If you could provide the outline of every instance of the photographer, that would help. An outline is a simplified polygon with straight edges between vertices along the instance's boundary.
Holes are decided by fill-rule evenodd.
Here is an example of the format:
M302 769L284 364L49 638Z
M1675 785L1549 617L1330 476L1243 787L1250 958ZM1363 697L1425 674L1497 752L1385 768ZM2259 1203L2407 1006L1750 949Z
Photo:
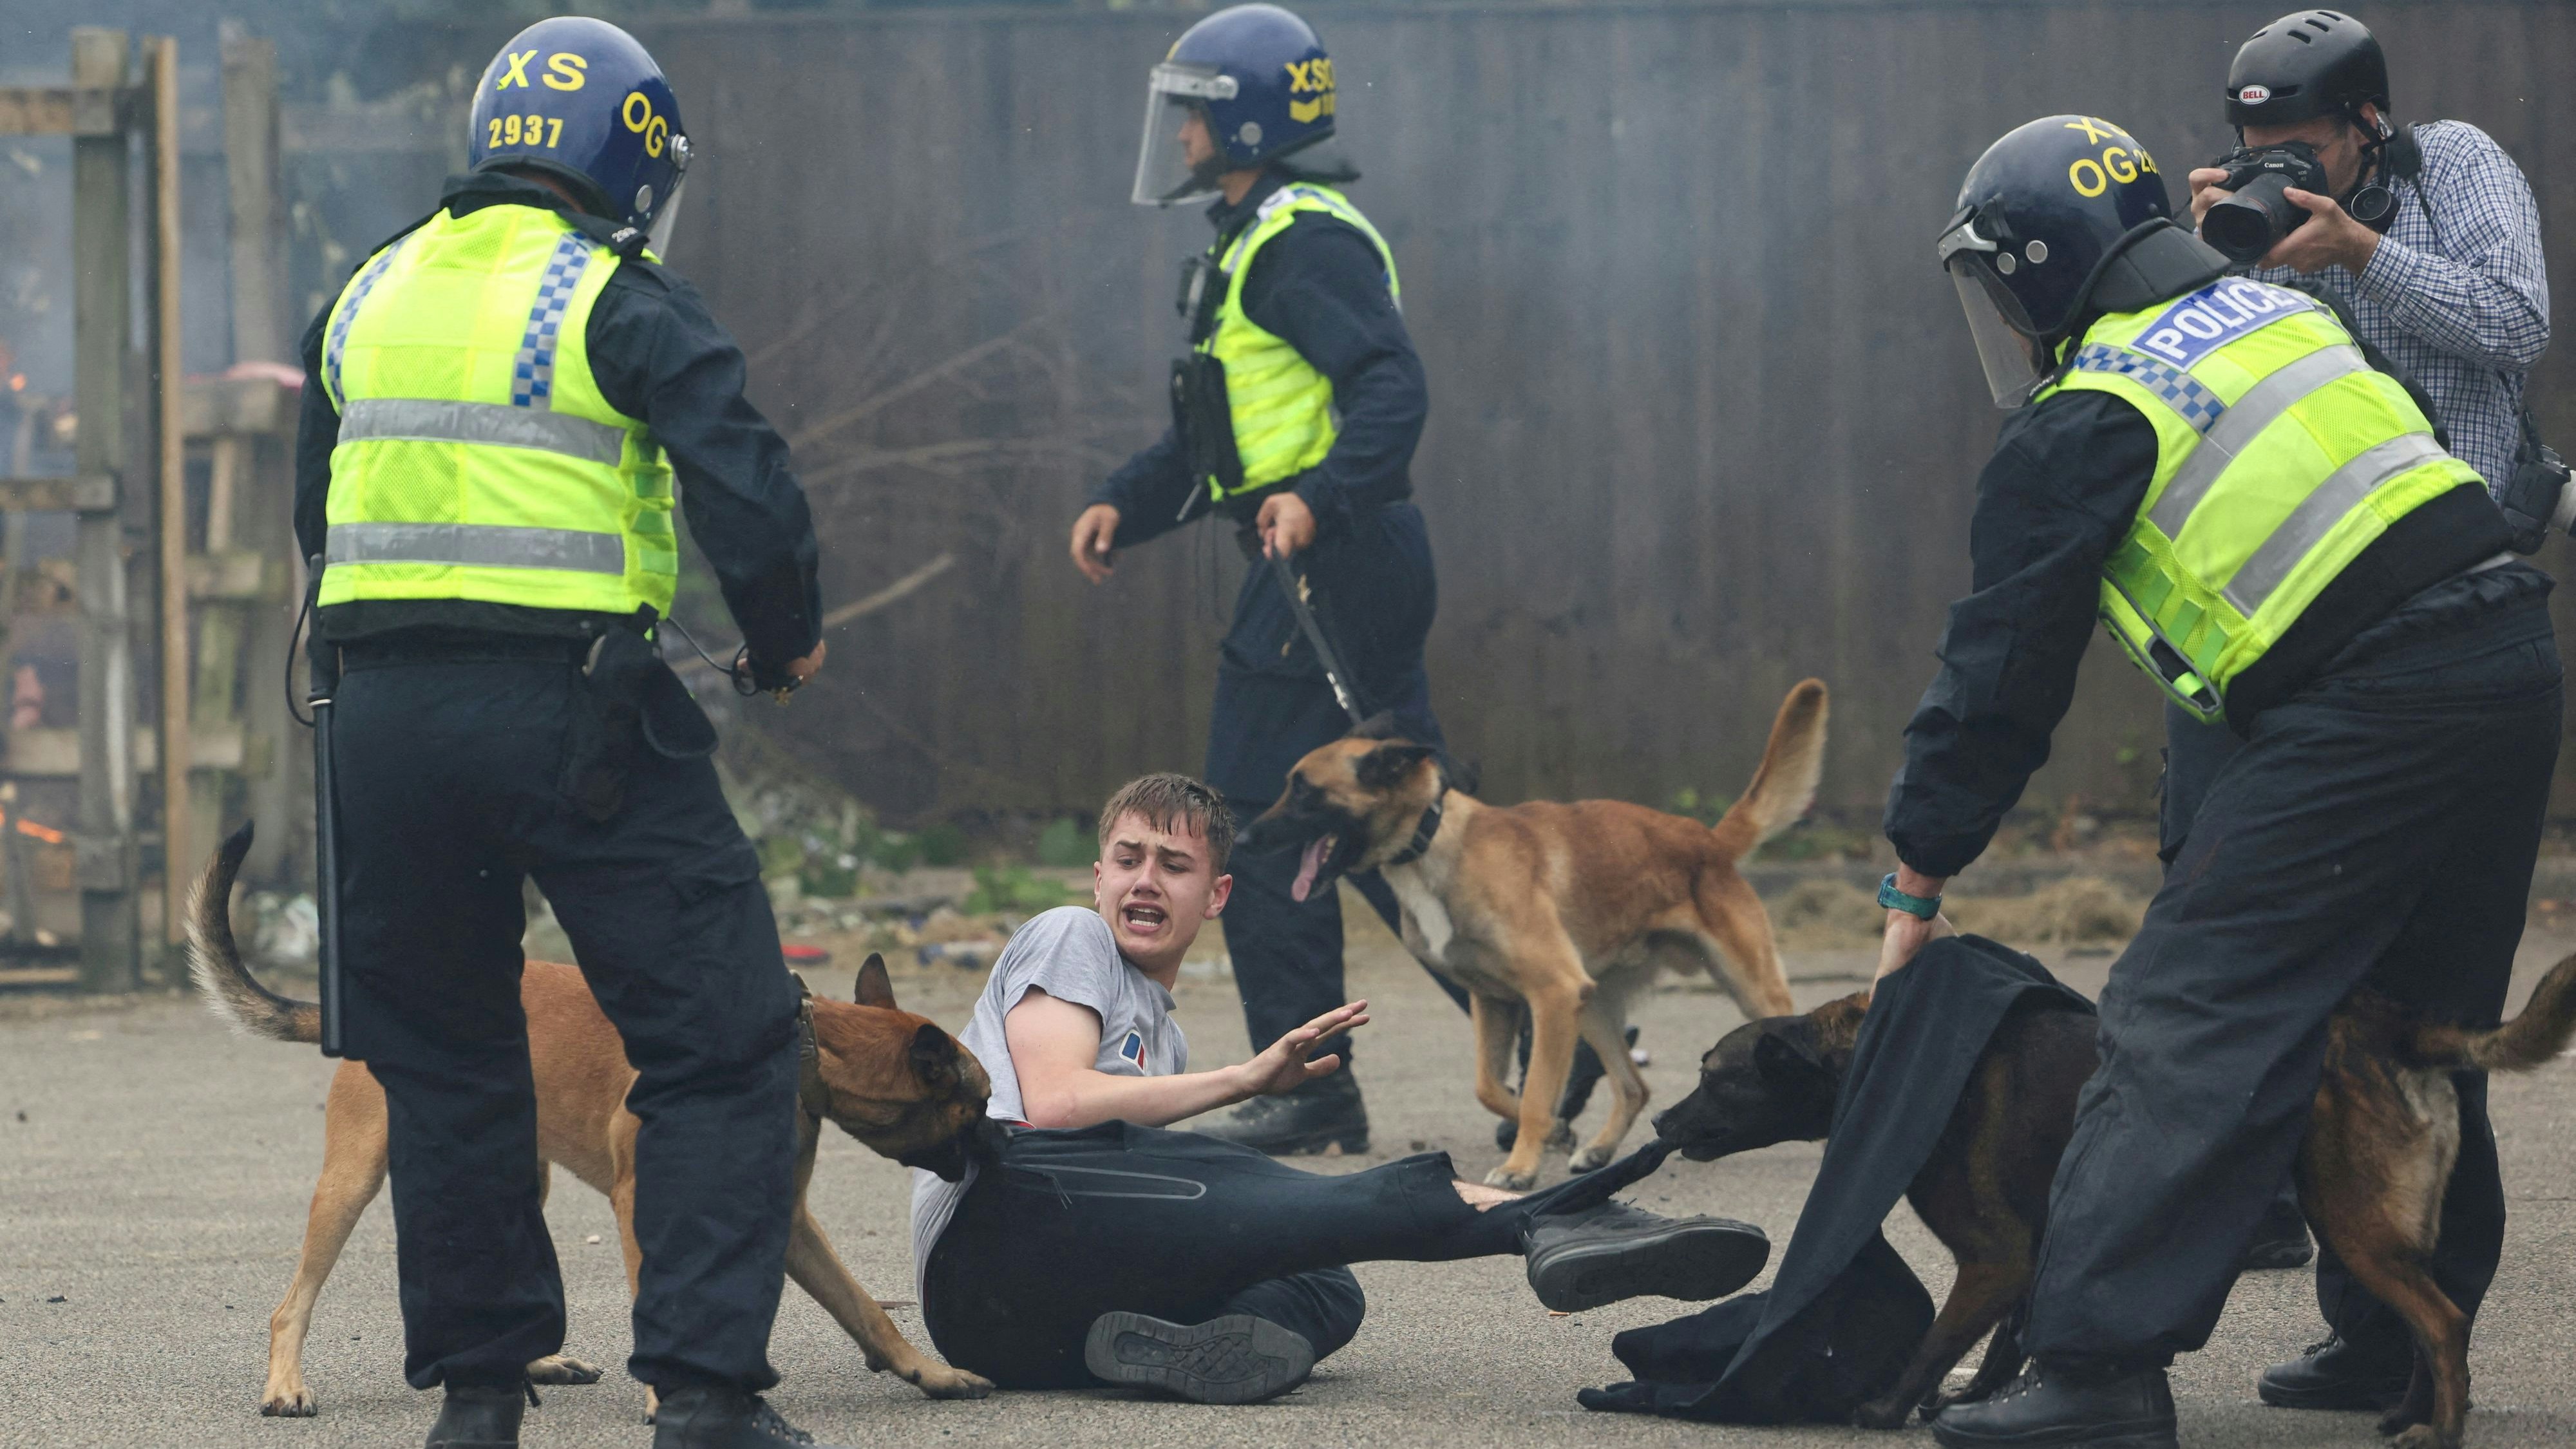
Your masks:
M2227 111L2241 148L2217 166L2191 172L2192 210L2203 237L2265 281L2298 287L2332 302L2377 364L2403 375L2457 457L2473 466L2505 505L2521 550L2536 547L2559 491L2523 418L2524 375L2549 342L2548 297L2535 202L2520 168L2490 136L2463 121L2392 124L2386 61L2377 39L2352 17L2324 10L2288 15L2257 32L2237 53L2227 81ZM2263 1375L2259 1392L2273 1406L2332 1409L2384 1406L2405 1391L2411 1354L2405 1328L2327 1254L2318 1266L2318 1298L2332 1336ZM2461 1152L2446 1200L2435 1274L2454 1301L2474 1316L2500 1251L2504 1208L2482 1075L2460 1081ZM2227 727L2203 724L2169 706L2161 853L2173 862L2214 783L2243 741ZM2295 1267L2308 1259L2308 1237L2294 1198L2285 1188L2268 1213L2246 1266ZM2548 586L2533 572L2492 569L2455 607L2492 612ZM2500 974L2432 1004L2468 1023L2493 1025L2502 1007Z

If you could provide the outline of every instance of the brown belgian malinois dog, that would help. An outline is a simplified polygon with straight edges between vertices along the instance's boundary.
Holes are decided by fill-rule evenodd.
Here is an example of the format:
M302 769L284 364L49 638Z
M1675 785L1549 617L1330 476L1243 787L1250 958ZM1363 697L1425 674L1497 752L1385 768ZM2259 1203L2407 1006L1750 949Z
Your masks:
M855 1004L810 997L800 1013L799 1149L787 1272L858 1342L870 1370L894 1372L933 1398L978 1398L994 1387L987 1379L924 1358L842 1264L805 1203L821 1127L827 1119L881 1155L959 1178L971 1144L994 1129L984 1114L990 1080L972 1055L929 1019L897 1010L882 959L872 954L859 973ZM623 1104L635 1078L618 1035L574 965L528 961L521 987L535 1084L540 1157L607 1195L615 1210L631 1294L642 1259L633 1229L635 1117ZM301 1375L300 1356L316 1298L351 1232L385 1180L389 1161L384 1092L363 1063L344 1060L331 1081L325 1108L325 1152L295 1276L270 1321L269 1373L260 1412L273 1416L312 1416L318 1403ZM230 888L253 835L247 824L226 841L193 889L187 922L191 976L213 1010L245 1035L312 1045L320 1039L319 1006L278 996L253 978L240 960L229 921ZM594 1383L600 1370L560 1353L527 1366L535 1384Z
M1570 1158L1575 1171L1595 1169L1612 1159L1649 1097L1624 1037L1629 1001L1669 965L1707 970L1750 1018L1785 1014L1792 1006L1765 909L1736 867L1746 856L1806 812L1818 787L1827 719L1827 688L1812 678L1792 687L1777 715L1762 762L1745 794L1714 827L1620 801L1484 806L1449 776L1435 748L1393 737L1382 717L1308 754L1291 770L1284 797L1246 829L1236 848L1303 852L1292 894L1301 901L1344 874L1378 869L1400 902L1403 943L1421 963L1468 990L1479 1049L1475 1095L1488 1110L1518 1125L1511 1153L1486 1183L1521 1190L1536 1185L1542 1147L1571 1137L1556 1115L1579 1039L1589 1042L1606 1067L1616 1100L1600 1132ZM1507 1068L1526 1016L1533 1041L1520 1092L1509 1090Z
M2576 955L2546 973L2520 1015L2494 1031L2427 1022L2391 997L2365 986L2330 1018L2325 1064L2294 1175L2305 1216L2361 1284L2405 1319L2417 1345L2410 1389L2378 1426L2402 1449L2459 1449L2468 1397L2467 1321L2427 1271L2459 1142L2454 1070L2525 1071L2553 1059L2576 1033ZM2017 1311L2031 1286L2056 1168L2072 1133L2078 1091L2098 1065L2097 1022L2081 1012L2023 1009L2006 1016L1979 1059L1932 1155L1906 1191L1910 1206L1957 1260L1957 1278L1926 1337L1893 1383L1853 1415L1862 1427L1898 1428L1914 1410L1987 1397L2022 1368ZM1725 1036L1703 1057L1699 1087L1654 1123L1659 1136L1693 1160L1706 1161L1783 1141L1825 1138L1869 1001L1864 992L1799 1015L1748 1023ZM1964 1390L1934 1397L1950 1368L1991 1329L1996 1337Z

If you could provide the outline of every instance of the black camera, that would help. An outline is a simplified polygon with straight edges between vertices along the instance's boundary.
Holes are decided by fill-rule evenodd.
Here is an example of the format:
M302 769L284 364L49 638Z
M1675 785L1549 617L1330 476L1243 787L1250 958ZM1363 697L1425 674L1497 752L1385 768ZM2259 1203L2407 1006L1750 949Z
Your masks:
M2232 260L2248 264L2269 253L2288 233L2309 220L2310 213L2286 200L2284 193L2292 187L2318 194L2329 194L2328 175L2313 146L2302 141L2258 149L2239 148L2215 163L2228 172L2222 186L2235 194L2212 205L2202 217L2200 232L2204 240Z

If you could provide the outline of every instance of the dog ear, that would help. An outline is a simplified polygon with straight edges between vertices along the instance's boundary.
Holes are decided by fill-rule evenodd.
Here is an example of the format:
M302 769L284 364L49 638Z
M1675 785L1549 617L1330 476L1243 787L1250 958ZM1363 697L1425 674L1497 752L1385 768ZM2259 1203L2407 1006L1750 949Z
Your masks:
M1481 781L1481 768L1478 762L1460 762L1454 759L1448 759L1444 761L1449 788L1469 796L1477 796Z
M858 973L854 990L854 1002L863 1006L890 1009L896 1008L896 1001L882 954L871 952Z
M1802 1020L1788 1029L1764 1032L1754 1042L1753 1059L1757 1070L1768 1082L1783 1088L1821 1089L1830 1094L1836 1089L1835 1075L1816 1046L1805 1034L1794 1029Z
M959 1049L955 1040L935 1024L925 1023L916 1031L909 1050L909 1061L914 1074L934 1096L944 1094L956 1086L960 1076Z
M1432 746L1406 743L1380 745L1359 759L1356 768L1356 779L1363 788L1375 790L1391 789L1400 784L1421 761L1436 753Z
M1348 738L1384 740L1394 739L1400 737L1392 711L1381 710L1354 726L1349 732Z

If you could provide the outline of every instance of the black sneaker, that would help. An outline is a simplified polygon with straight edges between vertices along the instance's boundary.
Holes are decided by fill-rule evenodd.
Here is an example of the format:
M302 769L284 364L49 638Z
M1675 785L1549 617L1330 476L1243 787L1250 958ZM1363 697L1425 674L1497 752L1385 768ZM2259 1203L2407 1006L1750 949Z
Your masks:
M2058 1446L2082 1446L2086 1449L2177 1449L2176 1422L2166 1374L2162 1367L2094 1375L2047 1370L2035 1363L1989 1399L1948 1405L1931 1422L1934 1438L1945 1449L2054 1449Z
M2331 1337L2306 1349L2299 1358L2268 1368L2260 1377L2257 1393L2264 1403L2282 1408L2330 1410L2389 1409L2404 1397L2412 1375L2411 1351L2396 1357L2368 1352L2338 1337Z
M2314 1255L2314 1248L2305 1219L2293 1198L2278 1198L2268 1207L2242 1264L2242 1271L2267 1271L2296 1269L2309 1263Z
M1614 1200L1571 1211L1546 1213L1533 1218L1521 1229L1528 1281L1541 1302L1552 1311L1575 1312L1638 1296L1657 1295L1692 1301L1721 1299L1755 1277L1768 1260L1768 1236L1750 1224L1709 1216L1667 1218Z
M764 1398L729 1386L689 1385L659 1396L652 1449L778 1449L782 1446L815 1446L814 1436L789 1424Z
M1335 1151L1354 1155L1368 1152L1369 1132L1366 1111L1356 1080L1346 1068L1284 1094L1256 1098L1226 1114L1186 1128L1278 1157Z
M1311 1343L1301 1335L1250 1313L1227 1315L1194 1325L1177 1324L1133 1312L1112 1312L1096 1318L1085 1337L1085 1363L1093 1376L1109 1384L1152 1389L1200 1404L1247 1404L1272 1398L1305 1382L1316 1362Z
M450 1385L446 1386L441 1411L427 1438L427 1449L517 1449L528 1392L523 1385L493 1386Z

